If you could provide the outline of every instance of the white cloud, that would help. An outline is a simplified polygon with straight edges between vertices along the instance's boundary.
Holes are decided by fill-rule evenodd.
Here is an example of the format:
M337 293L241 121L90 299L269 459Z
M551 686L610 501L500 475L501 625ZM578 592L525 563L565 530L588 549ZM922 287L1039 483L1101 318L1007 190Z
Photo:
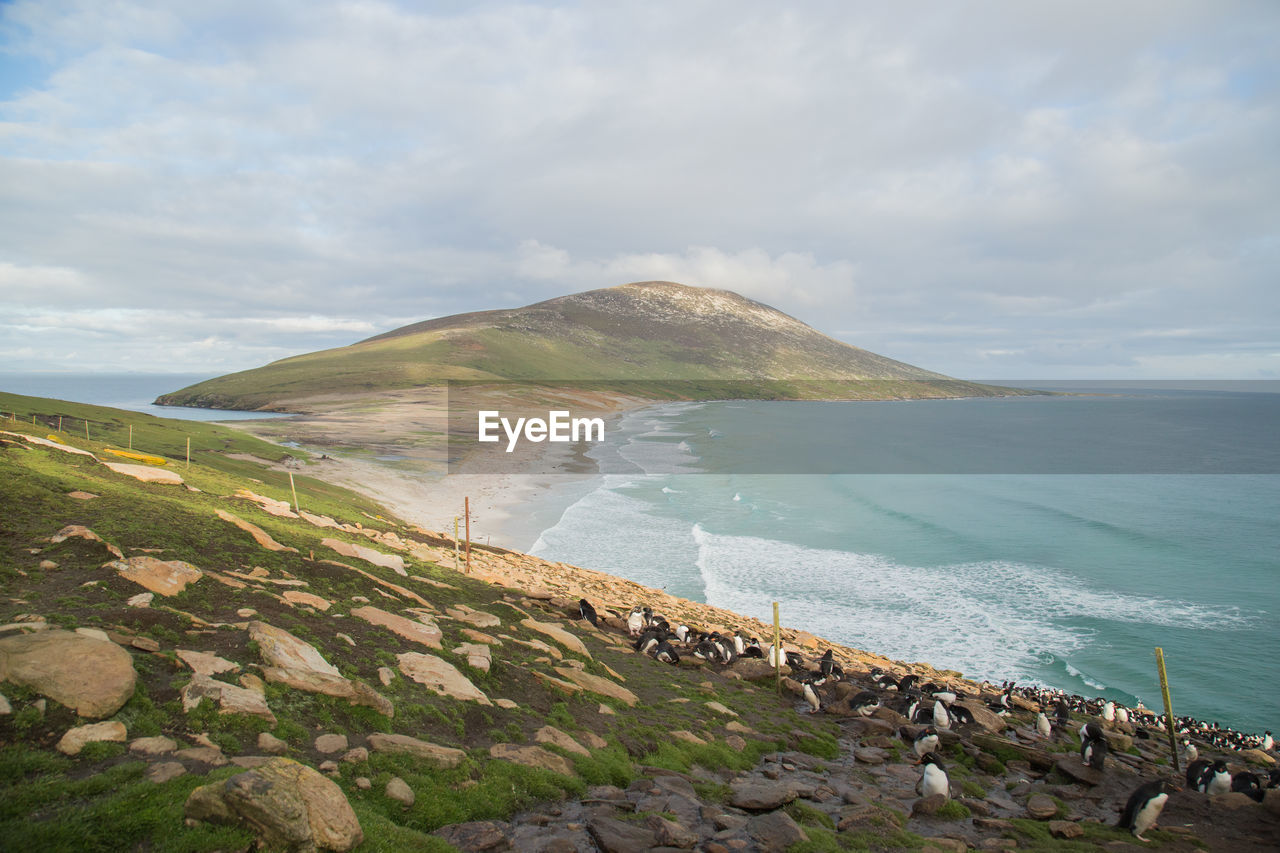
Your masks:
M1230 353L1241 344L1272 351L1280 297L1274 285L1280 215L1274 44L1280 33L1280 6L1133 2L1121 16L1107 3L971 4L930 10L825 2L789 7L760 3L562 5L484 3L437 7L381 2L156 3L20 0L0 6L0 40L8 82L0 82L0 297L9 316L153 310L174 318L171 344L205 339L202 322L216 328L227 363L249 368L268 351L335 345L421 317L531 302L570 291L656 277L741 291L824 329L865 329L853 343L948 373L991 367L989 352L1047 370L1168 370L1175 364L1263 369ZM86 360L109 357L87 318L57 328ZM25 352L30 327L8 326L9 352ZM1218 330L1200 337L1145 333L1185 327ZM168 357L138 343L137 365Z

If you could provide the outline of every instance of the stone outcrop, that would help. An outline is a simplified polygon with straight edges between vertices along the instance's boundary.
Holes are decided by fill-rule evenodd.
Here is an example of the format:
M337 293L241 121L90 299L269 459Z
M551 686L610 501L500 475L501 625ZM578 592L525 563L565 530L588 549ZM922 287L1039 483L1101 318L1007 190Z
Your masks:
M573 764L567 759L536 746L523 746L506 743L499 743L491 746L489 752L492 757L529 767L548 770L567 776L574 776Z
M411 652L397 655L399 669L405 676L439 694L466 701L473 701L487 706L492 704L485 694L451 664L433 655Z
M189 820L242 825L251 828L267 848L279 847L306 853L322 850L349 852L363 841L363 832L352 808L338 786L315 770L285 758L274 758L257 767L223 781L195 789L186 801L184 812Z
M361 619L371 624L386 628L402 638L417 642L434 649L441 649L442 632L435 624L414 620L370 606L365 606L351 610L351 615Z
M523 620L520 625L549 637L572 652L588 659L593 658L582 640L568 631L553 623L541 622L531 618Z
M264 661L273 666L288 670L313 672L335 676L340 676L338 669L327 662L314 647L289 633L264 622L255 620L250 622L247 629L250 640L258 644L259 651Z
M629 706L633 706L640 700L633 692L603 677L594 675L571 667L556 667L555 672L567 681L585 690L620 700Z
M123 552L116 546L102 539L96 532L82 525L69 525L64 527L49 540L51 544L58 544L70 538L81 538L88 541L101 543L110 553L118 559L123 559Z
M467 756L463 750L438 745L405 735L375 733L369 735L366 740L369 749L374 752L409 755L426 760L443 769L451 769L458 766Z
M64 754L73 756L78 755L87 743L108 741L113 742L124 742L127 738L127 732L124 724L116 721L106 721L75 727L67 731L58 742L57 749Z
M8 680L28 687L75 710L82 717L95 719L111 716L127 702L134 692L137 677L130 654L114 643L60 630L48 630L42 632L0 639L0 681Z
M162 561L146 555L141 555L107 563L104 567L113 569L119 576L142 586L153 593L169 597L176 595L184 591L188 585L199 581L203 575L200 569L184 561Z
M103 465L113 471L136 479L145 482L173 485L183 485L184 479L175 471L146 465L110 462L100 460Z
M278 720L268 706L264 696L252 690L218 681L207 675L196 673L190 682L181 689L180 694L184 711L189 711L198 706L202 699L208 698L219 706L220 714L240 713L257 716L266 720L274 726Z
M342 556L358 559L382 567L391 569L401 576L408 576L403 559L400 555L387 554L369 547L331 538L324 538L321 544L331 549Z
M266 550L277 552L288 552L297 553L297 549L283 545L275 540L268 534L257 526L219 508L216 513L219 518L232 524L251 535L257 544Z

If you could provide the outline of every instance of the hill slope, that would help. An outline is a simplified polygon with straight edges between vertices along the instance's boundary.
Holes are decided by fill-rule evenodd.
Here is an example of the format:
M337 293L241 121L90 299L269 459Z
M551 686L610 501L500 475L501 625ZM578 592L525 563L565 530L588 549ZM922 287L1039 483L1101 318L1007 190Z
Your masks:
M669 282L643 282L569 295L517 309L468 313L416 323L344 347L287 358L259 368L212 379L158 398L160 404L227 408L287 410L291 400L317 394L364 393L407 388L451 380L525 380L668 383L665 387L647 386L643 394L657 398L738 396L718 387L669 385L673 382L734 381L752 383L784 382L767 393L756 389L743 396L812 397L870 396L885 397L995 394L994 389L955 380L842 343L773 308L728 291L696 288ZM866 380L913 383L915 388L880 389L863 395L804 382Z

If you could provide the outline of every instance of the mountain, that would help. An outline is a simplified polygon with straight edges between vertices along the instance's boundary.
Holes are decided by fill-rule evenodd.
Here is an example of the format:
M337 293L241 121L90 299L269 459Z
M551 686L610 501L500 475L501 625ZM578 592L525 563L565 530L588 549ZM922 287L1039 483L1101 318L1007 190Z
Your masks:
M641 394L658 398L743 396L780 398L866 396L889 397L980 395L1009 392L965 383L837 341L771 307L729 291L698 288L670 282L640 282L564 296L520 308L467 313L416 323L340 348L291 357L257 368L209 380L158 398L158 404L241 409L288 410L291 401L317 394L378 392L436 384L446 380L540 380L575 383L646 383ZM875 379L874 390L842 390L825 383ZM718 382L746 383L728 390Z

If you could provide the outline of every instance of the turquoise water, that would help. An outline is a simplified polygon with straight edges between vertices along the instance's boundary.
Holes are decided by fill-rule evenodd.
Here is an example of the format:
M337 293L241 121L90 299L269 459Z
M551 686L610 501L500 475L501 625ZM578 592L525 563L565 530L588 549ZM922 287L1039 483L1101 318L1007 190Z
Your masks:
M204 421L242 420L288 416L271 413L251 412L152 405L152 401L159 396L213 377L217 374L32 374L0 373L0 391L119 408L169 418Z
M927 662L978 678L1038 683L1159 708L1153 648L1164 647L1175 711L1251 731L1275 730L1280 722L1280 585L1280 487L1273 430L1280 394L1157 392L1108 398L1085 397L880 403L726 403L669 405L628 414L594 455L605 474L538 537L533 553L603 570L769 621L777 600L785 623L900 660ZM1097 451L1065 458L1087 470L1106 470L1103 462L1128 473L1042 473L1067 469L1062 448L1095 446ZM826 473L810 473L814 460L837 453L856 437L859 448ZM1254 473L1187 473L1201 470L1258 471ZM798 439L796 423L812 425ZM877 466L891 473L857 473Z

